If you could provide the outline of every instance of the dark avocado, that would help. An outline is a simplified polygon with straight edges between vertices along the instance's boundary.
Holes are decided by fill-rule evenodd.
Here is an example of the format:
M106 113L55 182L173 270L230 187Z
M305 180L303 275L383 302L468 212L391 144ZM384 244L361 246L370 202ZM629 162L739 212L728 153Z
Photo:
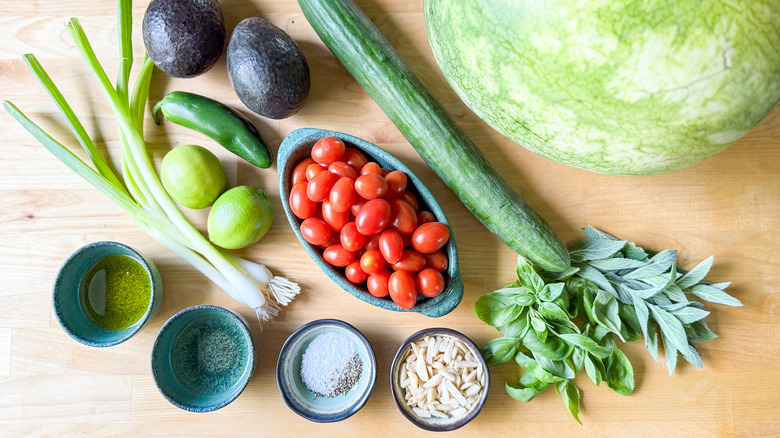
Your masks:
M190 78L203 73L213 66L223 52L226 35L225 25L221 9L217 0L152 0L144 15L142 26L143 39L149 56L156 66L166 75L179 78Z
M306 59L297 44L281 29L260 18L253 17L242 20L235 28L229 40L226 57L228 75L238 97L249 109L262 116L274 119L280 119L291 116L299 110L308 95L310 87L310 72Z

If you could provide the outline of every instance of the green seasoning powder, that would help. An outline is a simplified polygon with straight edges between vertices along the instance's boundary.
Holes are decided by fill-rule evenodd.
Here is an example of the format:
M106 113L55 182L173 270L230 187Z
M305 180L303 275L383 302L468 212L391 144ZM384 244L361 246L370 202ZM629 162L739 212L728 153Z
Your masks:
M116 254L104 257L93 265L83 277L81 291L81 303L89 319L97 325L108 330L122 330L128 328L139 320L147 310L151 296L151 285L149 276L140 263L131 257Z

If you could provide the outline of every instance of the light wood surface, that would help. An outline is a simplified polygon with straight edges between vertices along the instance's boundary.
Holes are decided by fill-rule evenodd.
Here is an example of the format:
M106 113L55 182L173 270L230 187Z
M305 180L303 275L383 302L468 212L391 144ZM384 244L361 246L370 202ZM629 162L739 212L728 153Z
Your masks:
M470 310L479 295L513 281L515 256L461 205L314 34L294 0L221 0L229 30L245 16L263 16L287 31L303 49L312 70L312 91L301 112L281 122L252 116L275 153L282 138L297 127L316 127L338 130L365 138L393 152L436 192L457 237L466 292L457 310L440 319L383 311L358 301L331 282L306 255L283 216L279 200L276 169L261 170L241 162L204 137L169 123L157 128L147 116L147 139L156 160L172 146L195 142L213 150L225 164L230 184L258 185L269 194L277 211L275 225L261 243L241 253L299 281L304 291L275 321L254 329L259 339L260 361L245 392L231 405L210 414L192 414L173 407L158 393L150 374L149 356L154 337L165 320L187 306L208 303L225 306L253 319L253 312L231 300L192 267L142 232L124 212L49 154L3 110L0 119L0 436L323 436L411 436L423 434L397 411L389 390L389 366L397 347L409 334L426 327L443 326L461 330L480 345L498 333L479 321ZM532 154L494 132L459 101L438 70L427 43L420 0L362 0L358 2L504 176L568 243L581 237L580 228L589 224L651 249L678 249L681 267L690 267L711 254L716 255L711 280L734 282L728 290L745 304L740 309L708 304L710 326L721 337L698 345L704 362L703 371L684 363L670 378L662 361L655 363L639 342L624 347L636 370L636 391L626 398L581 376L576 381L582 392L582 427L573 421L558 395L550 389L528 404L513 400L503 390L503 381L518 378L519 368L509 365L492 370L493 381L484 411L471 423L450 436L596 436L741 437L780 436L780 373L777 368L780 351L780 265L777 261L780 218L780 114L778 107L743 139L705 163L672 174L646 177L607 177L569 168ZM34 51L91 132L116 163L118 139L110 110L61 24L70 16L79 16L100 58L113 78L117 63L115 1L2 0L0 8L0 98L11 100L66 144L78 148L51 101L20 57ZM57 270L70 253L83 245L100 239L124 242L152 258L162 271L165 292L161 310L153 322L126 343L106 349L89 348L72 340L63 332L52 312L51 289ZM361 412L338 424L315 424L297 416L282 402L273 372L282 342L300 325L319 318L338 318L353 324L367 336L376 351L379 375L373 394ZM152 88L152 102L173 90L197 91L243 109L227 79L223 57L209 73L191 80L168 79L156 73ZM139 26L147 1L134 4L135 53L138 65L144 52ZM187 211L198 227L205 227L205 213Z

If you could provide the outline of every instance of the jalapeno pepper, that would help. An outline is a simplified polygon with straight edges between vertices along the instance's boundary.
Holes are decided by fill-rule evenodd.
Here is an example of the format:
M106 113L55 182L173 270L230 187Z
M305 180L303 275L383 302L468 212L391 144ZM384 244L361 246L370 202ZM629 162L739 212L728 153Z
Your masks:
M155 124L160 125L159 111L171 122L197 131L206 135L215 140L228 150L252 164L261 168L268 168L271 164L271 156L267 146L255 126L244 116L218 101L194 93L175 91L168 94L154 106L152 113Z

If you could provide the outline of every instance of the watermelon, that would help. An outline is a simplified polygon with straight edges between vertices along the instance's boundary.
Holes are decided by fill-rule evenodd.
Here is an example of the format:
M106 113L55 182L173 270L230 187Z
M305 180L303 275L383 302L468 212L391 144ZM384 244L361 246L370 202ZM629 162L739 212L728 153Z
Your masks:
M741 0L736 2L694 0L425 0L425 18L429 40L437 63L456 93L479 117L508 138L534 152L563 164L603 174L622 175L660 174L684 168L716 154L741 137L761 121L780 99L780 0Z

